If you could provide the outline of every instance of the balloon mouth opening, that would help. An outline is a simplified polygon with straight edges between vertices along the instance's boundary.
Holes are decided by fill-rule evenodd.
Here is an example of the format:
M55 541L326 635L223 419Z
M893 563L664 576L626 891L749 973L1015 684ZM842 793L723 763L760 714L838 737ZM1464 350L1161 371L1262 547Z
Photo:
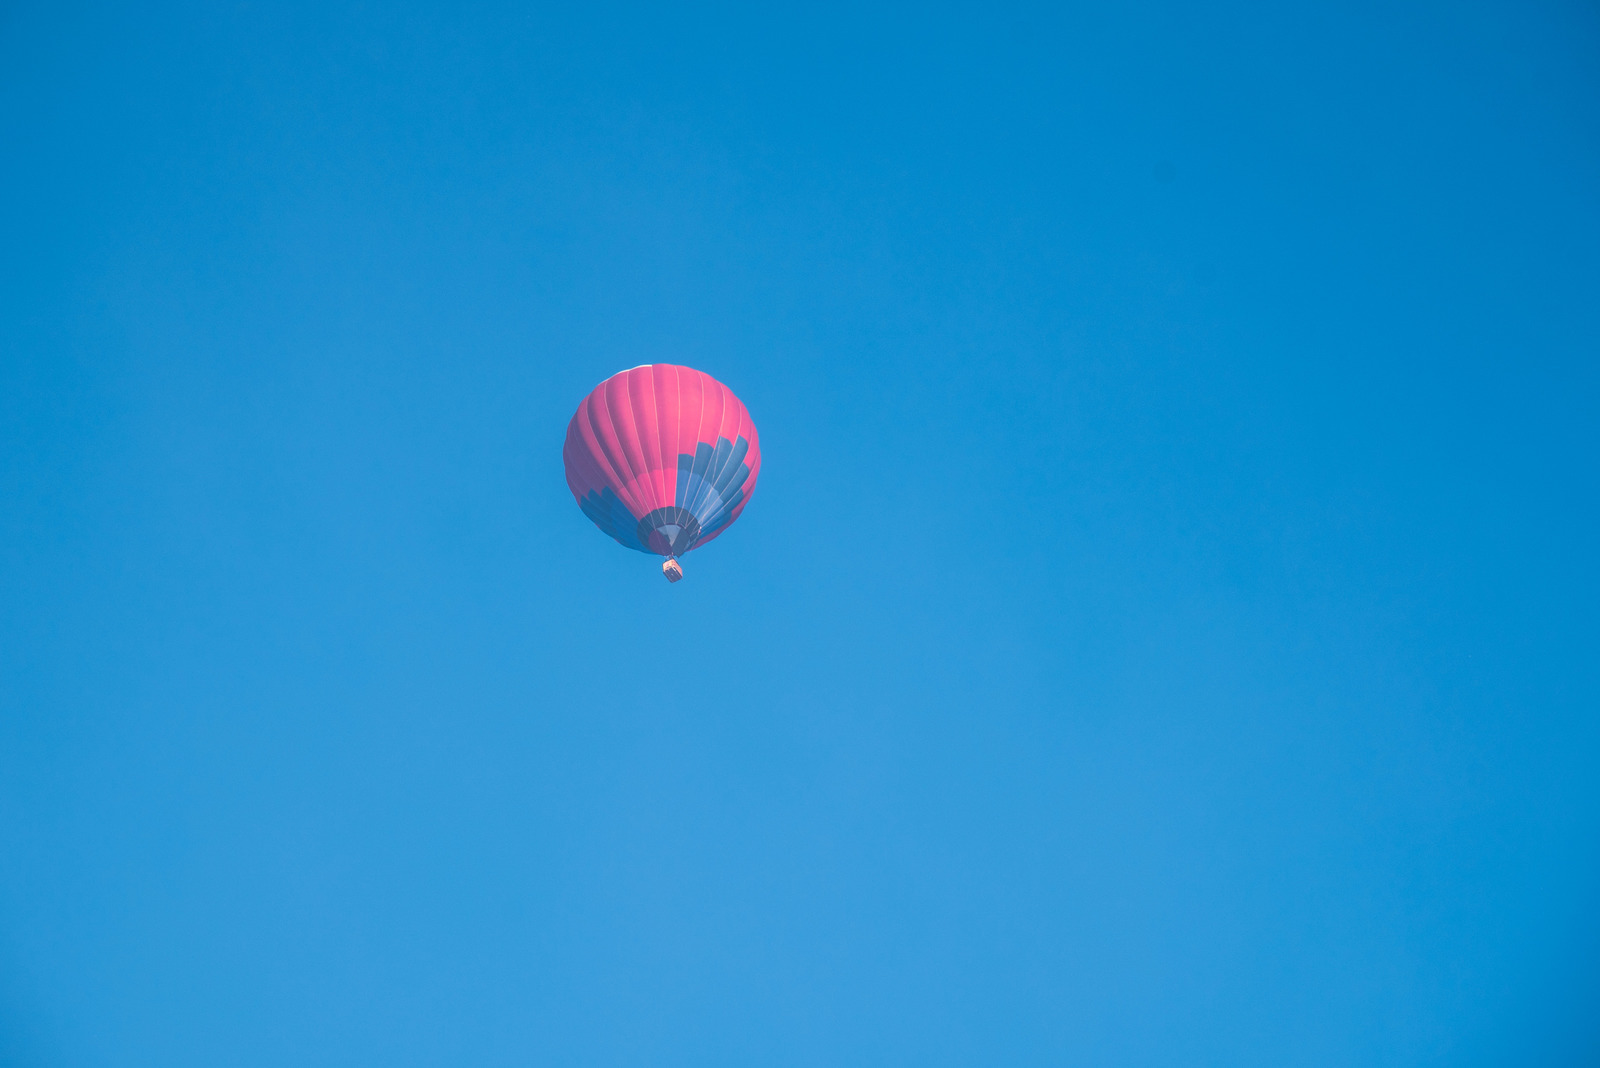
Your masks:
M639 521L637 529L638 539L649 551L672 558L680 556L694 546L701 534L700 522L692 513L683 507L668 506L653 510Z
M662 569L664 575L670 583L674 583L682 579L683 575L682 567L676 558L670 557L663 562Z

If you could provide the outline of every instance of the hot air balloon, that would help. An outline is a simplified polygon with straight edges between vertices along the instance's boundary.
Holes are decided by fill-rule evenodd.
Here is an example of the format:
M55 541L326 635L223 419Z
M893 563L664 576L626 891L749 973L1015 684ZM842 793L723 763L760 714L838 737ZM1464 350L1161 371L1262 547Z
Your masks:
M563 454L568 485L583 512L605 533L625 547L666 557L662 569L670 583L682 578L681 556L718 536L741 515L754 489L760 465L758 434L744 405L726 386L700 371L670 364L652 364L617 373L600 384L581 402L568 427Z

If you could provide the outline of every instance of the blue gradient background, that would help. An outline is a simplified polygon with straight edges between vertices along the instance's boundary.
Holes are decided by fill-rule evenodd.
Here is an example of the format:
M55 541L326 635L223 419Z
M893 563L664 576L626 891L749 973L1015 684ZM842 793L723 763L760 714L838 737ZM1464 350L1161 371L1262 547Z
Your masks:
M725 9L356 6L7 4L0 32L0 1062L34 1066L663 1065L1589 1065L1600 1061L1600 765L1596 382L1600 337L1600 14L1592 3L1500 3ZM734 387L758 421L766 461L751 508L675 585L593 529L563 485L561 434L579 398L612 371L657 359L698 366Z

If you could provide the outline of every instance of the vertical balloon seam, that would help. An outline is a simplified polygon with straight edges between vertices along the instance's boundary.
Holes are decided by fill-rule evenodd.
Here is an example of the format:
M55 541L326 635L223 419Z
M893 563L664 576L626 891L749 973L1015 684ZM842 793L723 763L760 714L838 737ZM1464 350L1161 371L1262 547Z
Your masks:
M599 476L596 489L613 487L613 493L618 493L618 499L627 503L615 488L619 484L613 464L594 424L594 408L591 395L584 400L574 418L574 423L578 429L578 442L576 447L585 457Z
M750 468L739 489L748 486L752 487L756 475L759 469L760 457L758 434L746 408L741 401L739 405L741 416L739 431L745 435L749 444L747 454L754 453L757 463ZM712 540L729 527L742 512L751 494L747 491L733 508L727 520L708 533L700 540L699 544L704 544Z
M718 499L718 506L706 519L707 529L717 529L721 517L737 505L742 498L742 486L748 475L748 467L745 462L748 451L749 440L740 434L730 450L715 488Z
M714 450L717 439L716 433L721 421L722 411L725 401L721 390L716 388L706 389L706 384L716 385L715 381L702 374L702 386L703 394L708 393L714 398L714 408L702 407L701 426L697 435L697 443L706 443ZM700 470L698 482L688 510L698 517L701 513L708 490L710 473L708 460L707 468ZM711 419L716 420L708 429L706 424ZM711 414L714 409L715 415Z
M728 483L736 471L739 460L738 431L743 419L743 405L727 387L719 383L719 387L724 394L725 402L722 424L718 431L718 444L725 440L730 444L712 478L712 491L716 500L715 506L707 510L703 525L709 530L715 531L718 517L728 508L730 487Z
M725 396L723 424L719 431L718 443L725 439L728 443L728 451L724 456L713 483L713 489L719 499L718 512L726 500L725 492L729 475L735 470L733 457L737 454L738 430L742 417L742 403L726 386L719 384Z
M627 444L615 413L610 394L610 378L594 392L592 403L594 410L597 435L605 448L618 480L615 488L620 497L627 502L636 515L642 503L638 499L632 475L631 463L627 453Z
M692 369L679 367L677 371L679 384L680 423L674 463L678 470L673 504L688 509L688 498L692 483L693 456L703 402L702 393L699 381ZM686 466L682 458L686 453L690 458Z
M626 470L626 457L622 456L622 443L611 420L611 412L606 409L605 391L601 390L589 396L589 429L611 473L611 491L630 508L637 513L638 503L627 485Z
M728 400L722 435L729 443L729 450L713 485L719 501L715 514L720 514L728 505L728 500L732 487L727 484L736 473L742 457L739 447L739 430L744 420L744 405L726 386L719 383Z
M602 384L585 399L585 406L588 411L588 425L600 455L604 458L613 480L613 491L632 511L637 512L638 504L629 490L627 480L623 479L622 445L612 424Z
M735 463L739 465L732 473L724 497L725 505L712 525L718 532L730 525L747 497L745 488L751 476L750 457L757 447L753 431L753 424L744 405L740 401L739 414L739 423L735 431L738 441L744 445L742 450L736 448L734 457L730 458L730 464ZM738 478L738 485L733 485L732 478ZM738 476L742 469L743 477Z
M718 384L707 375L702 378L702 387L713 401L703 414L696 452L698 474L695 498L691 509L698 522L714 505L714 485L716 469L718 434L725 413L726 399Z
M750 454L753 458L746 481L746 487L743 499L730 520L730 524L744 508L753 494L762 459L758 431L746 407L745 414L746 427L750 443Z
M573 441L574 430L569 426L567 439L563 449L563 455L567 470L567 477L569 488L580 501L589 493L597 489L588 458L583 455L583 450L576 446Z
M627 393L627 384L624 372L607 380L604 398L609 420L621 446L621 451L629 473L629 484L638 503L637 518L641 519L652 510L647 500L642 496L645 491L645 482L636 462L640 459L637 429L632 420L631 406ZM620 395L613 398L613 390Z
M694 393L698 397L698 383L694 382L692 374L686 377L684 373L685 368L674 366L678 390L678 430L674 454L675 479L674 490L674 506L685 507L689 485L690 470L685 468L683 462L685 439L687 435L689 448L693 449L693 435L697 429L699 414L698 401L690 402L691 383ZM688 425L691 409L696 426L690 429Z
M755 420L750 418L750 408L744 408L744 424L739 430L749 444L744 452L744 480L739 486L739 504L734 505L733 510L728 517L728 525L739 517L739 513L744 512L744 504L755 490L755 471L762 460L762 442L755 432Z
M751 467L747 482L748 490L737 511L742 512L745 505L753 495L761 466L763 457L760 446L759 434L752 420L749 426L752 449L755 459ZM737 519L737 514L733 517Z
M701 390L698 379L691 368L673 368L678 377L678 444L674 461L678 468L678 480L672 495L672 503L686 510L690 505L690 486L694 471L694 450L699 433L699 415L701 411ZM688 430L688 452L683 451L685 429ZM691 457L688 465L682 464L685 456ZM694 426L688 425L692 411ZM685 382L685 371L688 371L688 381Z
M606 427L609 427L618 445L618 457L621 461L621 474L630 497L637 502L637 512L641 517L650 511L650 505L641 492L638 477L638 434L634 429L634 421L624 418L627 414L627 372L623 371L608 378L600 394L600 401L605 407Z
M681 368L679 377L693 384L686 388L693 393L692 425L686 420L679 439L680 484L678 491L682 508L695 518L698 527L698 513L695 503L703 474L699 462L701 455L700 437L706 409L705 378L701 373L691 368ZM697 530L695 540L685 551L691 551L700 538Z
M665 470L662 453L662 430L658 419L656 387L652 367L648 366L631 372L640 385L637 391L629 390L635 409L635 418L640 428L641 444L653 494L652 513L671 503L665 499ZM671 557L675 539L666 539L667 550L659 555Z
M599 461L584 438L586 428L586 414L581 408L568 427L567 447L571 452L578 470L579 476L585 480L585 487L588 491L597 492L610 484L610 480L603 470Z
M660 440L663 486L662 507L675 506L677 466L677 445L681 407L677 393L677 378L673 365L653 365L651 371L656 402L656 418ZM667 380L670 379L672 390L670 402L665 401Z
M630 548L636 547L637 540L634 531L635 521L629 521L633 512L611 487L609 479L598 478L580 501L580 508L595 508L605 514L607 531L618 542Z
M676 368L672 365L658 365L653 371L657 403L657 420L661 430L661 457L663 472L663 506L675 506L678 458L678 444L681 433L681 399Z
M572 485L574 475L570 465L576 462L579 452L574 442L574 438L577 432L574 421L569 421L564 434L562 451L564 462L568 467L566 473L569 486L576 494L577 490Z
M642 414L647 416L653 426L652 461L656 464L652 479L656 489L656 507L671 506L667 478L666 433L660 418L660 396L653 366L642 373L648 387L649 399Z
M724 428L719 426L716 433L716 448L712 450L706 478L707 484L705 500L699 513L708 517L719 509L722 503L719 487L727 467L728 460L734 448L725 435Z
M639 420L637 390L641 389L634 371L630 370L622 372L620 384L626 416L626 423L632 434L630 460L638 464L637 475L641 504L646 516L655 506L655 491L651 483L651 475L644 428Z
M583 434L587 422L582 407L568 427L568 444L570 448L569 486L573 491L581 510L604 532L626 548L642 550L635 531L636 520L632 520L632 511L610 486L614 480L606 476L600 467L600 457L586 446ZM586 507L586 500L591 494L594 498L593 507L605 517L603 522L590 512L590 507ZM587 493L581 493L571 484L574 475L582 482L587 482ZM618 508L633 521L622 524L615 512ZM614 504L607 504L607 496Z
M685 508L693 514L699 515L699 502L703 494L705 470L700 462L699 447L705 436L704 427L711 408L707 394L704 377L697 372L695 378L701 393L701 405L695 429L695 450L694 457L691 461L691 475L690 484L687 490Z
M647 368L629 371L629 402L640 444L641 457L650 489L652 511L660 507L662 494L660 456L660 430L656 422L654 380Z
M664 473L661 454L662 450L661 431L657 422L654 378L647 369L637 373L638 391L633 397L634 416L640 437L642 455L648 472L647 479L651 487L652 511L663 506L664 488Z
M729 442L729 449L722 457L722 461L711 474L711 492L716 498L715 506L707 508L701 522L705 535L701 538L702 543L710 540L721 530L717 519L730 508L729 501L733 487L728 484L729 479L735 474L742 455L738 447L739 432L747 417L742 402L724 385L717 383L724 396L723 416L717 431L718 446L725 440Z
M627 398L634 422L634 429L638 436L638 453L645 468L645 485L650 493L650 511L644 515L653 515L661 506L662 487L661 452L661 428L656 423L656 383L647 365L629 372L629 388ZM662 544L666 544L666 550L656 550L656 556L672 556L672 541L661 535ZM651 534L660 530L659 523L651 529Z
M572 428L569 424L568 442L564 449L564 459L567 466L568 484L584 514L605 533L621 544L625 544L614 529L615 525L614 516L608 515L603 492L595 492L593 477L584 468L586 458L582 450L573 444ZM595 500L588 500L592 494Z
M749 454L755 458L750 466L745 485L748 487L740 504L736 507L734 516L728 521L730 525L740 512L753 494L755 482L760 469L761 457L759 434L746 406L744 410L744 426L750 443Z

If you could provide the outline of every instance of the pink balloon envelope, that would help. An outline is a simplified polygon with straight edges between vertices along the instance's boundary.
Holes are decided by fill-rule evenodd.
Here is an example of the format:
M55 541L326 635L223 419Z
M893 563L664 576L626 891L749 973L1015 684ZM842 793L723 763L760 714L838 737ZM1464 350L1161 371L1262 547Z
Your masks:
M754 490L760 466L759 435L743 403L726 386L702 372L678 365L652 364L617 373L596 387L580 404L568 427L563 454L568 485L583 512L604 532L628 548L666 557L662 569L671 582L683 577L679 557L716 537L739 517Z

